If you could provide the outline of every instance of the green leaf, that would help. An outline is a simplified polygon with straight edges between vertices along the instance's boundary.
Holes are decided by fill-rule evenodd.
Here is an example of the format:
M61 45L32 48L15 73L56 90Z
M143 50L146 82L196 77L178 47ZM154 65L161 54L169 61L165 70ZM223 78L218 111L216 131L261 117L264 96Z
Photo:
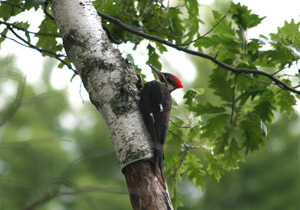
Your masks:
M259 50L262 46L261 42L257 39L252 39L251 41L247 43L246 53L244 54L243 58L246 62L247 60L249 64L253 64L257 59L259 56ZM254 65L253 65L254 66L250 68L255 68L256 70L256 66Z
M173 8L169 8L168 13L168 18L166 18L166 25L168 25L170 29L170 31L169 33L174 35L177 37L168 37L168 38L170 41L175 40L176 42L176 44L178 44L182 43L182 39L178 37L180 37L184 34L185 30L185 27L183 27L183 23L182 18L179 17L183 14L182 13L180 10L181 9Z
M223 169L221 165L220 166L220 161L217 159L215 155L214 155L210 152L206 152L205 154L205 158L207 159L209 164L208 165L207 170L210 175L212 175L213 174L216 180L219 182L221 178Z
M249 10L247 6L242 6L240 3L236 4L232 2L230 11L232 15L232 18L236 21L237 25L243 29L244 31L248 29L256 26L262 22L262 20L267 17L264 17L260 18L259 16L255 14L251 14L251 10Z
M42 0L26 0L24 6L27 10L31 9L32 7L36 10L35 11L41 6L41 8L44 4L44 1Z
M238 165L238 164L240 161L244 161L244 157L240 154L240 148L235 140L236 139L232 139L232 140L229 146L224 148L226 149L225 150L224 155L221 156L221 160L225 170L235 170L239 168Z
M157 48L162 55L163 53L168 51L164 44L157 42L156 43Z
M144 84L145 82L146 75L142 73L142 69L140 68L136 65L135 64L135 68L137 72L138 72L142 79L142 83Z
M188 154L184 162L185 166L184 168L187 173L188 179L194 182L195 186L201 186L202 191L204 191L205 187L205 181L204 179L205 171L200 168L203 168L203 165L199 163L199 158L198 158L193 154Z
M146 63L146 64L150 65L150 64L154 66L158 69L161 69L162 67L161 63L159 62L159 58L160 58L158 54L156 52L155 48L151 46L153 45L149 44L148 45L147 47L148 51L148 59Z
M185 94L183 98L187 99L186 100L185 104L190 105L194 102L195 97L204 93L204 89L202 88L192 88L188 90Z
M196 42L194 46L197 47L203 47L207 48L211 47L215 47L219 45L222 45L233 46L237 43L235 43L231 36L227 36L223 34L221 35L213 35L210 37L204 37L200 39L197 41Z
M71 63L68 57L67 56L64 60L63 58L63 61L71 66ZM66 64L62 63L61 61L58 65L59 68L63 68Z
M259 118L265 122L270 122L273 120L274 116L274 115L273 111L277 109L276 108L274 102L274 96L273 92L269 90L265 90L262 95L258 99L253 101L252 104L254 104L253 113L255 113Z
M199 10L198 1L196 0L185 0L185 5L188 13L188 17L185 19L186 29L188 31L187 35L188 37L187 42L191 41L199 31L199 24L201 21L199 18Z
M292 18L290 23L286 22L282 28L278 28L278 32L276 34L272 33L270 34L271 40L268 40L266 37L260 36L267 40L273 48L273 49L260 53L258 59L258 64L261 66L273 67L275 66L281 69L292 65L294 61L300 60L300 31L299 33L300 21L296 24Z
M212 32L216 34L223 35L227 36L225 37L230 37L235 40L237 40L236 31L235 26L234 28L232 22L226 19L227 18L221 19L223 18L224 14L222 14L217 11L213 10L214 21L210 24L212 27L216 26ZM222 20L219 24L219 22L222 19Z
M296 100L295 98L290 92L286 91L280 91L275 97L276 103L277 101L277 105L279 108L280 112L282 112L286 113L288 117L292 117L291 116L294 112L293 106L296 105Z
M37 35L36 35L39 39L39 40L36 45L36 47L41 48L41 49L50 51L55 53L62 50L63 48L63 46L57 42L56 38L60 36L58 32L57 25L56 27L55 21L52 20L47 17L42 21L42 22L40 26L39 27L40 29ZM52 56L52 55L46 52L41 53L45 56L45 55ZM44 36L47 34L49 34L49 36Z
M229 78L229 72L220 67L218 67L214 69L212 74L210 75L209 86L210 88L214 89L214 94L218 96L223 100L227 102L232 102L233 93L232 88L233 83L232 78Z
M289 47L293 48L299 52L300 52L300 33L299 29L300 25L300 22L297 23L297 25L294 21L294 19L293 18L289 24L286 20L284 26L281 28L277 27L278 31L277 34L271 33L270 35L271 39L277 41L275 42L280 43L285 46L289 46Z
M1 44L6 38L5 37L8 31L8 28L6 28L1 32L0 41L0 50L1 48Z
M72 80L79 74L74 73L71 78L70 81L71 83L72 81Z
M201 129L203 132L201 135L201 137L211 139L209 140L214 140L218 137L225 133L226 133L225 127L229 127L230 117L228 114L218 114L217 116L211 117Z
M259 56L258 60L260 65L264 67L271 67L278 66L279 69L281 69L285 67L286 65L291 66L295 59L294 58L293 54L292 54L290 49L286 47L279 44L273 44L274 49L272 50L265 51L260 53Z
M243 135L245 139L243 144L246 148L246 153L247 155L249 151L251 152L258 151L265 146L265 141L266 141L265 137L267 133L267 130L264 124L256 114L250 113L243 117L240 123L239 122L239 126L243 131Z
M192 112L196 112L194 113L199 116L200 115L206 114L219 113L225 112L225 109L222 107L218 107L214 106L209 103L205 104L207 105L199 104L195 105L197 106L189 107L189 110L194 111Z
M23 11L24 10L18 7L14 6L12 6L15 5L21 4L21 0L15 0L13 1L7 1L8 3L6 3L5 3L6 1L2 1L0 3L0 18L1 18L5 21L9 20L12 17L17 15ZM12 4L11 6L10 4L9 4L10 3Z
M24 30L25 31L25 35L27 39L27 40L30 44L31 40L31 38L29 32L26 30L29 28L30 24L27 22L16 22L13 24L20 28Z

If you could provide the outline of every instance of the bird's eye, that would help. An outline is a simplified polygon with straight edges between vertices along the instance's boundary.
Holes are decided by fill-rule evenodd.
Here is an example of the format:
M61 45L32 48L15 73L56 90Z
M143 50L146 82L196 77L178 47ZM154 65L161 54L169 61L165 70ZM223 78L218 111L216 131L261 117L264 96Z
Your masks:
M166 79L170 78L168 77L170 76L166 75Z

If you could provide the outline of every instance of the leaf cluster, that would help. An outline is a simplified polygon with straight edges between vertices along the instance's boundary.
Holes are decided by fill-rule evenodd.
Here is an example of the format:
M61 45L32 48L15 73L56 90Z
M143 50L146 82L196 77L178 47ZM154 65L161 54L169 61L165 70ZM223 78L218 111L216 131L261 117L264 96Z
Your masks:
M52 15L51 10L46 6L48 5L46 1L28 0L30 1L14 0L8 0L6 1L1 1L0 8L0 25L5 27L0 29L1 34L0 43L0 50L1 48L1 43L7 39L11 40L19 44L36 50L40 52L43 56L47 56L55 58L60 62L59 67L61 68L65 65L70 69L71 69L75 72L71 65L71 64L64 51L61 38L55 21ZM31 9L36 10L43 10L45 14L43 21L41 21L38 31L30 31L31 23L25 20L19 21L14 21L16 17L21 14L28 13ZM13 34L8 34L9 31Z
M167 143L166 160L166 172L170 191L174 199L174 205L181 206L178 183L185 174L189 180L193 181L195 185L205 189L205 174L213 175L218 182L226 171L239 169L239 162L243 162L248 154L263 150L269 137L269 126L273 121L277 112L286 114L289 118L294 111L293 107L296 103L296 95L288 91L283 90L270 80L256 74L242 74L226 71L221 67L216 66L208 78L208 88L212 90L217 99L214 104L209 102L203 103L203 90L190 89L184 94L185 105L173 108L173 120L171 124ZM269 38L264 37L264 42L260 40L247 40L247 30L261 23L263 19L254 14L244 6L232 3L229 17L225 18L209 35L197 40L193 45L200 51L208 52L213 55L217 55L218 59L237 67L257 69L261 68L279 77L283 77L286 84L297 86L300 80L299 75L287 76L286 70L298 63L300 52L297 48L299 37L299 23L295 24L293 19L290 23L285 22L284 26L278 29L278 34L270 34ZM222 16L219 12L213 10L214 20L211 24L215 26ZM271 43L269 48L264 47L266 43ZM197 83L196 87L203 87Z

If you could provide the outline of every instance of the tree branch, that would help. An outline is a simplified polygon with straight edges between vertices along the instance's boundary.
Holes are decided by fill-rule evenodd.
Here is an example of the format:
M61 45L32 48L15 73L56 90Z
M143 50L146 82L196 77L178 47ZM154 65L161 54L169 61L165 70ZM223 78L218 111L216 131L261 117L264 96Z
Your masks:
M190 44L195 42L199 40L207 35L215 29L226 17L230 11L231 7L230 7L223 17L209 30L205 33L196 39L191 41L187 43L179 44L176 46L185 46L190 45Z
M271 79L272 80L280 87L283 89L288 90L295 93L300 95L300 90L297 90L275 77L271 74L260 70L255 69L241 68L237 68L233 66L227 64L221 61L210 55L200 52L189 49L179 46L159 37L143 32L125 24L118 19L98 11L98 15L107 20L114 23L125 30L134 34L145 38L150 40L159 42L168 46L187 53L193 55L201 57L209 60L213 62L219 66L222 67L227 70L237 73L249 73L261 75Z
M66 57L66 56L61 54L57 54L51 51L42 49L37 47L29 42L27 41L15 32L13 28L12 29L12 24L1 21L0 20L0 24L2 24L6 25L7 29L13 33L18 39L25 43L21 45L26 46L26 47L34 49L40 52L41 53L47 53L51 55L56 59L58 60L65 65L76 74L77 74L76 70L72 68L72 66L64 61L64 60L59 57ZM11 38L10 39L12 40L18 43L20 43L19 42ZM8 37L6 36L5 36L1 34L1 36Z

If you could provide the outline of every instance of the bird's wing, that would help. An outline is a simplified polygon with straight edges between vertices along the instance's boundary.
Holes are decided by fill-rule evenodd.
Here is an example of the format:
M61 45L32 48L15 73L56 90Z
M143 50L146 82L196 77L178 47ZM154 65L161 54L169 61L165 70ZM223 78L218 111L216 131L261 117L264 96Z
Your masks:
M157 81L151 81L153 82L146 83L143 90L142 95L140 107L145 122L151 135L151 140L153 141L154 159L156 173L159 166L163 176L163 148L167 134L168 130L168 126L171 108L171 98L170 94L168 90L164 85Z

